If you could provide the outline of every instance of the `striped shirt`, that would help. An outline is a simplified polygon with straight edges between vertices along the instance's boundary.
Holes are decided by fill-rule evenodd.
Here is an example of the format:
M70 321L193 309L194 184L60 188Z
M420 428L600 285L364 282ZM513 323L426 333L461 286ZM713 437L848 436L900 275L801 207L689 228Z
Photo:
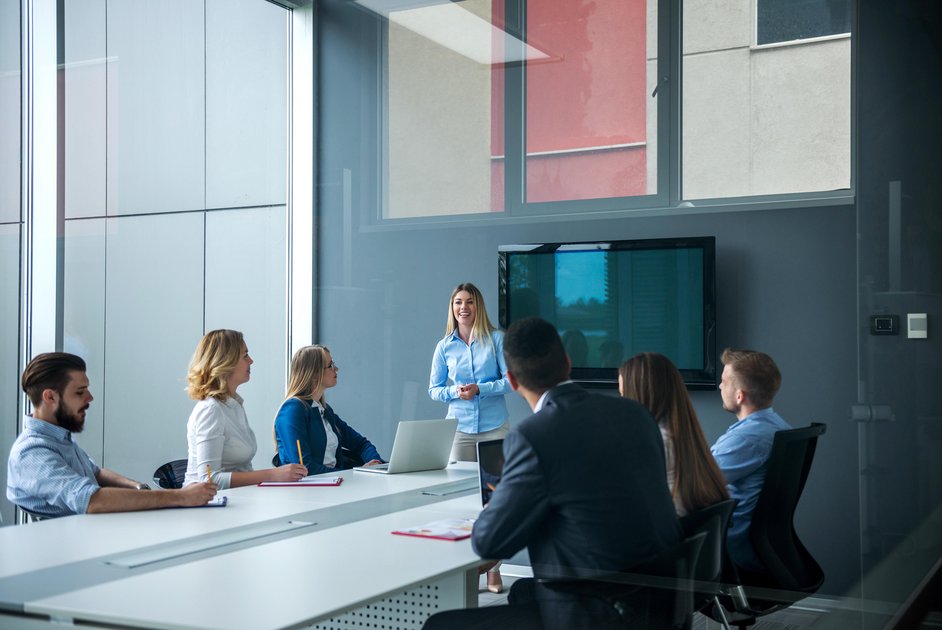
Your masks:
M91 496L100 488L96 478L100 468L74 440L72 432L52 423L26 416L24 420L24 428L13 444L8 462L7 481L7 499L29 511L48 517L55 517L86 513Z

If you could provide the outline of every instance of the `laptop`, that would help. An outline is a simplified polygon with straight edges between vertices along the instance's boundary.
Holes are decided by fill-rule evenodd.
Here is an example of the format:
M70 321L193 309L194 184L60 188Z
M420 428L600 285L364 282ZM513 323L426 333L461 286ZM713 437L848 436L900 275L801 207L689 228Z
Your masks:
M479 442L476 444L479 473L480 489L482 505L486 506L501 477L504 463L503 448L503 439L492 440Z
M448 419L399 421L389 462L381 465L355 467L356 471L390 474L443 469L448 463L457 426L457 419Z

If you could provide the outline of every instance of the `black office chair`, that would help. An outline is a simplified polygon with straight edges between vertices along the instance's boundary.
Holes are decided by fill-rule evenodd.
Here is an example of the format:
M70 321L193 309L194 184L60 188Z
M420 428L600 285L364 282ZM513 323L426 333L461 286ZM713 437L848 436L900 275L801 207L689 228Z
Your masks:
M724 626L725 630L731 630L718 596L724 592L722 582L724 562L726 558L726 537L730 519L737 500L728 499L681 517L680 522L687 537L703 532L706 537L693 575L694 583L694 611L702 611L709 608L713 611L716 619Z
M776 432L767 466L766 477L754 511L750 528L750 538L758 558L768 570L766 574L755 574L736 567L739 582L748 601L741 601L736 612L730 615L729 622L741 628L756 623L756 618L789 606L817 590L825 580L823 570L799 539L794 527L794 514L812 465L818 437L825 433L826 427L823 423L813 423L807 427Z
M166 489L178 489L183 487L183 485L188 463L186 459L178 459L166 463L157 468L153 474L153 480L158 487Z
M601 600L612 606L623 623L620 627L631 628L688 629L691 625L694 601L693 596L693 576L701 549L707 537L707 533L701 532L685 539L679 544L624 572L611 573L589 578L538 578L537 583L555 591Z

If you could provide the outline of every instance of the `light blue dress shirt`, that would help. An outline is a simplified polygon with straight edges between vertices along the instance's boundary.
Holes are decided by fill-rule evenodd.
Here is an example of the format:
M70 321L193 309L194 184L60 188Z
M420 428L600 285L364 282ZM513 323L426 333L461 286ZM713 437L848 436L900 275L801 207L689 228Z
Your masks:
M458 431L473 434L481 433L497 429L507 421L508 413L504 395L512 390L506 378L506 365L503 354L503 332L493 331L491 335L492 344L482 340L473 339L470 345L464 343L456 330L437 343L432 360L428 393L431 398L449 404L447 417L458 419ZM478 384L480 393L471 400L463 400L458 397L457 384Z
M85 514L91 497L100 487L96 479L100 469L74 440L71 432L54 424L26 416L24 420L24 428L13 444L8 462L7 485L7 499L29 511L48 517L58 517L73 514Z
M730 426L711 448L714 457L725 478L731 498L739 501L732 515L727 538L728 552L737 565L755 572L764 572L765 568L758 559L749 538L749 529L752 519L752 515L765 479L767 464L771 451L775 432L793 428L769 407L749 415Z

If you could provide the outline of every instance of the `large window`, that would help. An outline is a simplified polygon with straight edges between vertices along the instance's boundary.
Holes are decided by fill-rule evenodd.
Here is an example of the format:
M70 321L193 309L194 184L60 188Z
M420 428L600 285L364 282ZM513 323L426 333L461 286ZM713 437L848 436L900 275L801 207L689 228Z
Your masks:
M4 419L0 424L0 452L6 454L16 436L16 415L19 405L18 353L20 300L20 270L21 214L20 207L21 175L21 85L20 20L19 2L0 0L0 231L0 405ZM5 525L13 522L13 507L4 501L0 501L0 519ZM6 488L6 465L0 468L0 487Z
M683 101L682 197L689 200L805 193L850 189L851 182L850 37L762 48L753 47L751 0L739 0L733 3L684 2ZM777 22L786 23L792 14L781 10ZM768 4L759 0L760 14ZM821 17L807 19L820 23Z
M779 0L735 0L731 2L684 2L681 37L668 38L670 1L581 0L562 3L549 0L466 0L462 2L384 2L360 0L357 5L383 18L385 40L380 44L381 136L378 198L383 219L480 213L531 214L675 206L683 201L845 191L850 188L850 9L847 0L806 0L795 9ZM679 58L683 81L671 80ZM681 42L675 50L662 42Z
M851 33L851 0L756 0L756 44L761 45Z

